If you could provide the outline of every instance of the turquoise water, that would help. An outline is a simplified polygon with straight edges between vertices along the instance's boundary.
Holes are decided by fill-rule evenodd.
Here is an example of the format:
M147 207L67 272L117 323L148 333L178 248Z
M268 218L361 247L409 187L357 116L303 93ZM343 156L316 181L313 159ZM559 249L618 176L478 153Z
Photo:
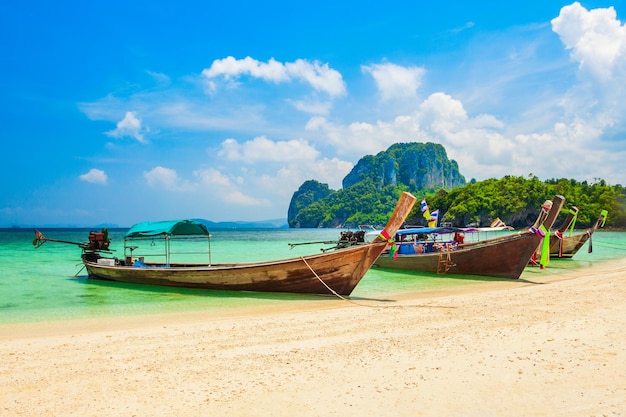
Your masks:
M334 298L308 295L213 291L156 287L87 280L80 259L81 250L76 246L49 242L37 249L32 244L34 234L32 229L0 229L0 324L53 320L59 320L199 310L208 311L254 305L268 305ZM289 243L313 242L338 239L339 231L335 229L257 229L253 230L212 230L211 251L211 262L257 261L289 258L319 252L320 248L332 245L301 245L290 249ZM371 269L352 294L352 300L393 300L394 294L461 285L478 281L493 281L493 278L447 276ZM586 245L572 260L552 260L549 268L543 271L536 268L528 268L521 277L530 279L537 274L554 274L626 256L626 232L611 232L599 231L592 236L593 252L588 254ZM51 238L79 242L87 241L88 229L42 229L44 235ZM110 230L111 248L116 250L115 256L123 256L123 236L126 230Z

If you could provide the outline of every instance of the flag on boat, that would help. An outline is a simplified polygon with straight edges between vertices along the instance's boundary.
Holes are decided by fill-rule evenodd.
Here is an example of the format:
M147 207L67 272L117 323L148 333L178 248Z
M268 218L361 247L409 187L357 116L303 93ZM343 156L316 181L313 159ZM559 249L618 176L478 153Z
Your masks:
M429 217L428 220L428 226L431 227L436 227L438 222L438 220L439 210L434 210L436 211L431 212Z
M498 217L491 223L490 227L504 227L507 225Z
M431 215L427 204L425 199L423 199L420 205L420 208L422 212L424 218L428 221L430 221Z
M430 212L429 208L425 199L424 198L421 202L420 206L423 216L427 221L429 227L435 227L437 226L439 210L436 210L432 212Z
M424 198L421 202L420 209L421 207L421 212L424 213L428 212L428 206L425 199Z

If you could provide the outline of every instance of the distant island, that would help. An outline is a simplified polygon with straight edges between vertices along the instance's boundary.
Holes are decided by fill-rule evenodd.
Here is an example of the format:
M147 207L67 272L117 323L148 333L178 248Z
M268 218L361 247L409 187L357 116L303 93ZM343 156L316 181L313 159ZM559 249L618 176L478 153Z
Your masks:
M293 195L288 210L287 222L291 228L341 227L354 228L365 224L384 225L402 191L409 191L420 199L425 199L431 210L438 210L439 220L459 227L469 226L488 226L497 218L516 228L530 227L543 202L558 193L566 197L566 208L575 206L580 210L576 226L582 228L590 227L602 210L608 210L607 228L626 229L626 189L621 185L610 185L600 179L591 184L586 181L579 182L573 179L549 179L543 182L531 173L528 177L516 176L506 176L500 179L493 178L482 181L470 180L468 184L454 160L449 160L445 149L440 143L396 143L386 150L375 155L363 156L344 179L340 190L332 190L325 184L312 179L304 182ZM406 222L413 225L427 225L417 204ZM566 216L564 210L559 218Z
M233 221L215 222L203 219L192 219L206 225L208 229L275 229L288 228L288 224L286 218L276 219L258 221ZM46 229L91 229L100 230L104 228L113 229L129 229L131 226L120 226L116 224L107 223L105 224L99 224L91 226L83 226L67 224L65 225L39 225L35 226L31 225L12 225L9 229L33 228Z

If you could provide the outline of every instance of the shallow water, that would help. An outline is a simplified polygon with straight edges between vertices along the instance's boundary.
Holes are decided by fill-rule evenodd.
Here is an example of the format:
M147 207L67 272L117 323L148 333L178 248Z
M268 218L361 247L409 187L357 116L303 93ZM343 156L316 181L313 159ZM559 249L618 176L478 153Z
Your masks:
M37 249L32 244L34 233L29 229L0 229L0 324L53 320L65 320L85 318L160 313L197 310L208 311L255 305L268 305L317 299L323 296L290 294L215 291L134 285L86 279L80 260L80 247L50 242ZM290 249L289 243L335 241L339 235L338 229L265 229L243 230L213 230L210 250L212 262L238 262L283 259L319 252L320 248L332 245L301 245ZM371 269L352 293L351 299L379 300L392 298L394 294L463 285L478 281L492 281L496 278L466 277ZM626 232L612 232L598 231L592 237L593 252L588 254L587 245L571 260L553 259L548 269L541 271L537 268L527 268L521 278L531 278L536 274L555 274L609 260L624 257L626 253ZM47 237L64 240L82 242L87 241L88 229L51 229L42 231ZM123 237L126 230L110 230L110 236L116 256L121 257L123 253Z

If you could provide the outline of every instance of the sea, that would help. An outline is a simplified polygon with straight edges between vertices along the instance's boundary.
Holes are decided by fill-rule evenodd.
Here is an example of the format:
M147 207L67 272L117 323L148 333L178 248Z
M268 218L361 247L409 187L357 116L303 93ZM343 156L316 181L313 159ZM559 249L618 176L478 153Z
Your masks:
M333 299L333 296L201 290L128 284L88 279L80 261L81 249L76 245L53 242L48 242L40 247L33 246L34 230L27 228L0 229L0 325L8 324L125 316L195 311L211 312L250 306L267 306L289 303L304 303L312 300ZM211 231L210 256L211 263L264 261L296 257L316 253L333 245L328 242L339 240L340 229L218 229ZM354 301L367 302L393 301L396 295L499 280L494 278L393 271L374 268L369 270L349 298ZM557 274L620 258L626 257L626 232L599 230L591 237L592 251L588 251L588 243L571 259L552 259L548 268L528 267L520 277L531 281L538 274ZM45 237L80 243L87 241L90 229L40 229ZM123 257L123 239L127 229L109 229L109 235L114 256Z

